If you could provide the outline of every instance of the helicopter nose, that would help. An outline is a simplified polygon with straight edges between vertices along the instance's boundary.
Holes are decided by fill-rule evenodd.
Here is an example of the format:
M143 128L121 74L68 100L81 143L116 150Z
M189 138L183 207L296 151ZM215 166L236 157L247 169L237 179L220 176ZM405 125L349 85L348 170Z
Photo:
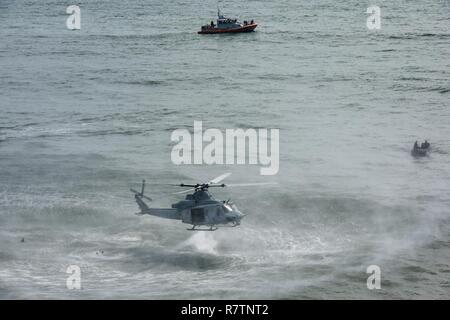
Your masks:
M236 219L238 222L242 221L240 220L246 216L246 215L238 211L237 213L236 211Z
M228 215L227 214L226 220L229 222L235 222L239 223L240 221L245 215L238 211L234 211L234 212Z
M236 225L240 225L241 223L241 219L245 217L247 215L240 212L236 212L236 216L235 223Z

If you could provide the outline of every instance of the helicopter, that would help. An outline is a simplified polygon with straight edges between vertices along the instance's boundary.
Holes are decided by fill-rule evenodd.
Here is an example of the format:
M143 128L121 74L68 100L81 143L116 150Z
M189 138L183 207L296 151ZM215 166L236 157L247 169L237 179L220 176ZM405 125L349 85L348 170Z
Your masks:
M235 227L240 225L241 219L247 215L243 214L231 200L223 201L216 200L209 192L209 188L221 188L235 186L271 185L276 183L255 183L227 184L219 183L232 174L230 173L225 173L205 183L187 184L175 184L170 186L185 187L190 189L175 193L176 194L193 193L186 195L185 199L173 204L171 208L150 208L143 200L153 201L150 197L144 195L145 185L145 180L143 180L140 193L134 189L130 189L135 196L135 200L141 211L135 214L140 215L150 215L168 219L180 220L184 223L192 225L192 227L186 230L193 231L216 231L219 225L230 227Z

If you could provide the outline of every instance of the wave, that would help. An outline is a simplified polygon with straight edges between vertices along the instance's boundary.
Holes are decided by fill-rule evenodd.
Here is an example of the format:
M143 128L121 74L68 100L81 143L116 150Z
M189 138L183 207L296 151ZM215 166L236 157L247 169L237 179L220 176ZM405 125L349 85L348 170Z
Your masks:
M442 33L405 33L407 34L399 35L392 35L388 36L389 39L402 40L408 40L422 38L429 38L446 39L450 38L450 34Z
M126 128L114 128L110 129L102 129L94 130L82 131L78 131L78 135L85 137L98 136L103 136L120 135L129 136L145 134L154 131L154 129L152 128L138 128L134 129Z
M390 87L395 91L410 91L431 92L437 92L440 94L446 94L450 92L450 88L441 86L433 87L427 87L413 86L409 86L401 84L396 84ZM425 79L423 80L419 80L422 81L426 81Z
M168 84L164 81L160 80L137 80L133 81L119 81L114 83L133 85L152 86L159 86L166 85Z

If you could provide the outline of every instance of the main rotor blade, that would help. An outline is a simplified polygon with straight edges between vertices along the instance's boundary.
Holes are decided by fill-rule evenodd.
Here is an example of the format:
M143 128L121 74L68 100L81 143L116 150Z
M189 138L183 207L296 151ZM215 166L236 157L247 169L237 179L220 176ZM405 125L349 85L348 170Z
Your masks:
M210 184L216 184L225 179L232 174L230 173L226 173L224 174L223 174L215 178L209 182L207 183Z
M196 188L192 188L192 189L185 190L178 192L172 193L175 194L181 194L188 193L196 190L194 189Z
M243 186L241 187L250 186L257 186L272 185L276 185L279 183L273 182L268 182L264 183L247 183L229 184L225 184L226 187L238 187Z

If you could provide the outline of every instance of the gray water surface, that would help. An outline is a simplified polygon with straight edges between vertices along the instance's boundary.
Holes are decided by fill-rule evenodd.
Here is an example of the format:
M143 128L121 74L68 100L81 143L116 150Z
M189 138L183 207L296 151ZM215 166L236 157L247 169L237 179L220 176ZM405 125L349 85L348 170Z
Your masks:
M143 298L246 299L253 298L294 299L382 299L449 298L450 250L450 83L450 1L293 1L227 1L221 5L224 14L258 21L257 33L202 37L195 32L216 15L217 1L77 1L81 9L81 31L67 31L65 10L70 2L50 0L34 1L0 0L0 289L1 299ZM138 188L142 177L153 183L202 182L226 172L233 172L227 183L278 181L278 187L213 190L216 199L232 199L247 215L239 228L225 228L213 233L189 233L180 222L133 215L138 211L129 187ZM260 177L258 166L174 166L170 159L172 131L179 128L191 129L195 120L202 120L205 128L280 128L280 172L274 177ZM149 185L147 191L156 206L168 206L181 198L171 189ZM382 29L375 32L366 29L367 6L377 3L382 9ZM79 265L82 273L82 290L66 289L67 266ZM428 139L434 148L428 157L414 160L409 153L414 141ZM381 290L367 290L366 267L377 264L381 269Z

